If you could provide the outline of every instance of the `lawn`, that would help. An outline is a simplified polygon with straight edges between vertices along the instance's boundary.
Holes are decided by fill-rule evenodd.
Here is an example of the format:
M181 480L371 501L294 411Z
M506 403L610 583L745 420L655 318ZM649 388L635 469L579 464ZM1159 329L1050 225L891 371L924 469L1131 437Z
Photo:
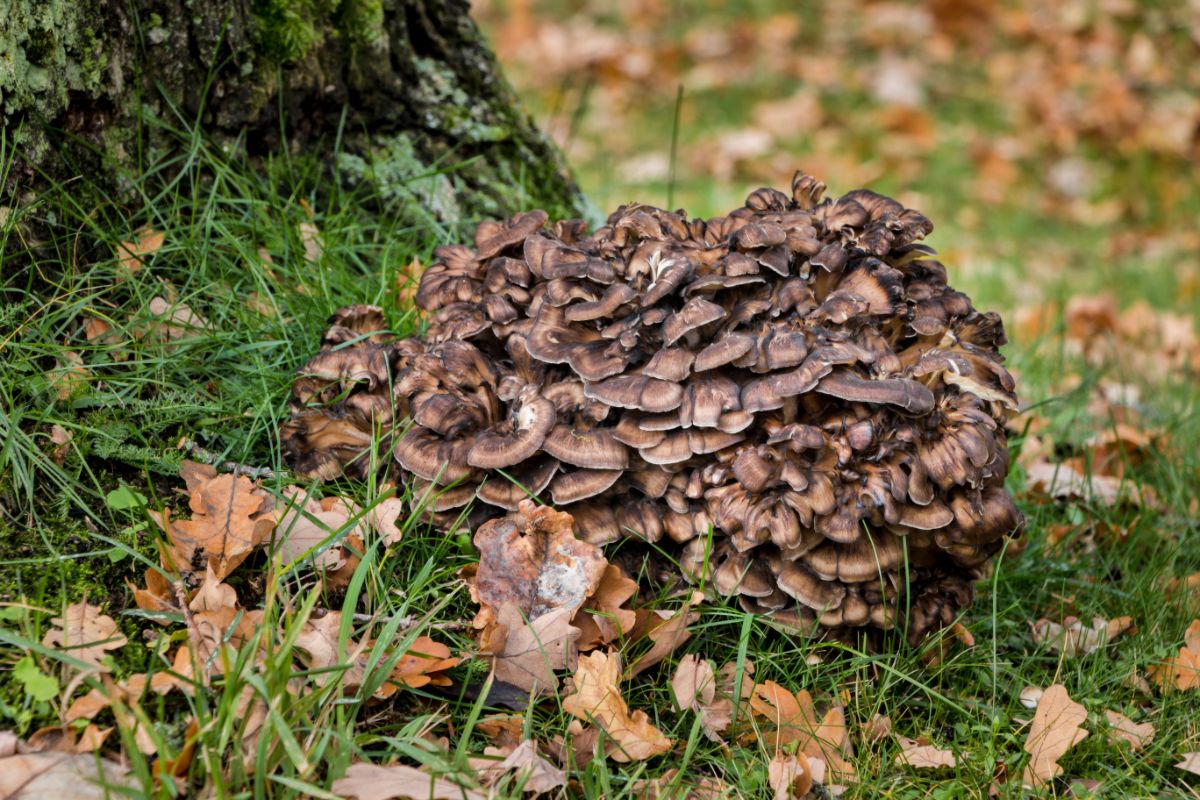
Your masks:
M856 780L843 782L842 797L1020 797L1036 690L1059 684L1085 710L1088 735L1061 756L1062 774L1037 791L1087 797L1196 796L1200 777L1174 766L1200 749L1200 701L1163 675L1200 611L1200 421L1197 417L1200 193L1185 166L1196 142L1166 133L1196 78L1183 67L1194 30L1172 8L1138 7L1128 15L1048 19L1008 3L986 57L961 68L957 56L983 46L971 15L954 28L919 4L874 4L869 25L835 9L785 14L778 4L754 2L743 16L715 3L689 14L678 4L639 4L611 12L597 4L490 4L478 12L514 82L538 119L559 138L593 204L606 211L634 198L710 216L736 206L757 185L784 185L798 166L821 175L835 195L866 184L924 210L938 225L930 241L977 307L1004 312L1023 409L1011 422L1014 467L1008 481L1028 519L1025 533L1004 551L956 633L879 653L791 636L711 595L699 607L688 638L657 664L621 682L622 697L673 743L669 754L626 762L598 757L569 774L574 797L650 797L654 778L662 797L772 797L770 726L753 716L723 742L705 737L699 713L677 707L670 678L688 655L814 698L819 710L842 709ZM515 710L486 692L489 664L470 624L478 609L462 577L479 559L466 532L438 535L416 517L402 517L391 545L361 522L387 504L389 487L349 479L304 489L354 502L342 525L302 554L255 551L227 580L239 603L228 634L207 641L201 678L143 694L130 689L133 676L179 677L172 657L195 643L199 608L134 602L160 563L162 507L187 515L184 459L249 465L272 497L292 485L277 442L294 372L315 350L331 310L350 303L381 304L397 334L420 329L409 301L414 274L436 246L417 217L329 181L319 158L280 154L252 164L183 129L179 154L133 177L136 208L100 195L84 176L0 213L4 284L0 321L0 730L52 738L76 701L96 689L114 702L68 724L72 736L106 737L102 750L123 752L132 796L327 797L353 762L418 765L476 794L481 753L496 745L494 715L523 714L517 725L548 754L570 746L567 691ZM117 626L83 680L80 651L44 644L69 603L97 605ZM1153 126L1091 116L1052 94L1112 98L1128 82ZM427 682L419 670L390 688L381 684L410 651L429 652L433 640L461 660ZM897 764L907 738L953 752L954 769ZM350 565L336 580L318 578L310 560L330 553ZM1131 746L1108 711L1154 728ZM1130 621L1086 642L1071 622ZM638 606L678 614L687 599L654 594ZM631 635L617 646L627 663L648 652L649 640ZM521 796L520 780L510 773L492 787L498 797ZM315 630L326 632L328 658L313 655ZM1055 491L1045 473L1081 475ZM1040 98L1025 73L1047 76Z

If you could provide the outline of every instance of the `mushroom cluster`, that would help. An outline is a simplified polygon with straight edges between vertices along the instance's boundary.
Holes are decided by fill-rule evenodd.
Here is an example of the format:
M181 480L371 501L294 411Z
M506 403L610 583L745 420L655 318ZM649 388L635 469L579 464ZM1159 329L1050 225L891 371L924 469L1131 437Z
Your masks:
M415 301L429 316L421 339L390 337L380 309L358 305L335 313L319 354L302 369L281 441L299 474L326 478L388 469L426 503L435 524L474 523L513 511L524 497L537 497L573 515L579 537L601 545L632 536L668 553L686 577L737 598L741 605L810 631L843 635L861 628L901 629L913 640L949 623L973 599L973 582L1022 518L1003 484L1009 466L1003 421L1017 406L1013 379L1002 365L1003 324L997 314L976 312L967 296L947 286L946 269L920 241L933 228L926 216L867 189L823 200L824 183L800 173L789 194L763 187L727 216L704 220L635 203L620 208L593 234L578 220L550 222L541 210L478 226L474 246L441 247L420 282Z

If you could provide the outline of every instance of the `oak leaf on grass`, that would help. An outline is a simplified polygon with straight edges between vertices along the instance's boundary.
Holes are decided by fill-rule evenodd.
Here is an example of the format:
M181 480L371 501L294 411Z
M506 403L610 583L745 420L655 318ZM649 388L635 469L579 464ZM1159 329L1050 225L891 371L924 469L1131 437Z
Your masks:
M619 683L621 672L620 655L615 653L596 652L580 657L578 667L573 677L573 692L562 701L562 709L583 721L593 723L604 731L613 744L607 753L617 762L639 761L668 752L673 742L654 726L643 710L630 711L620 692Z
M1035 788L1048 782L1062 773L1062 768L1057 762L1073 746L1087 737L1088 733L1082 726L1088 717L1084 707L1070 698L1063 684L1054 684L1046 689L1039 700L1035 714L1024 748L1030 755L1030 760L1024 771L1024 783Z
M52 628L44 636L42 642L44 646L59 650L74 658L87 663L100 671L107 672L111 669L102 662L107 651L119 649L127 643L126 637L120 633L114 620L103 613L101 609L84 601L67 606L62 617L56 617L51 620Z

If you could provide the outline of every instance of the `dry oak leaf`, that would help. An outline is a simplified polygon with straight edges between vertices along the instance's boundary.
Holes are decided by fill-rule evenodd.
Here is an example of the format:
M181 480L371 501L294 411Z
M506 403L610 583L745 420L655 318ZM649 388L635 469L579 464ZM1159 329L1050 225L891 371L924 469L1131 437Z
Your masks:
M526 793L543 794L566 785L567 780L565 772L554 765L538 753L536 745L532 740L524 740L493 770L497 777L510 772L516 773L516 780Z
M575 538L570 515L524 500L520 505L518 515L489 521L479 528L473 541L480 554L480 562L474 583L480 603L496 609L507 603L515 603L528 619L534 620L551 611L567 609L572 616L596 590L607 565L600 547Z
M798 750L813 758L820 758L829 769L831 777L840 781L852 781L856 772L848 759L852 754L843 711L834 706L818 721L812 697L806 689L793 694L777 683L767 681L755 686L749 700L751 712L769 722L769 726L759 730L759 734L765 737L765 745L773 751L778 751L795 741ZM742 738L755 738L753 733Z
M137 274L144 264L144 258L158 251L163 245L165 241L165 234L146 225L135 232L135 238L129 241L121 242L118 246L118 263L130 274Z
M293 504L280 517L274 531L279 555L289 563L304 558L311 551L325 544L325 548L312 557L312 567L325 572L338 572L352 556L354 551L345 545L352 541L362 543L359 522L350 522L360 514L357 506L342 498L334 496L318 499L300 496L300 492L289 487L284 493Z
M91 753L74 754L52 751L48 752L21 753L0 757L0 798L7 800L43 800L48 797L57 800L102 800L122 793L111 790L133 788L137 783L126 776L127 770L119 764L106 759L98 759Z
M1052 649L1069 656L1093 653L1121 634L1133 631L1134 625L1132 617L1122 616L1109 621L1099 617L1094 617L1091 627L1085 627L1080 619L1068 616L1061 625L1046 619L1039 619L1033 626L1032 636L1035 643L1047 645Z
M1193 752L1191 753L1184 753L1180 762L1174 765L1176 768L1190 772L1200 776L1200 752Z
M688 654L682 658L671 681L674 697L679 708L692 711L699 715L703 732L711 741L722 743L721 735L729 726L732 720L733 702L727 695L718 697L716 677L712 663L707 660L702 660L693 654Z
M341 611L332 611L317 619L309 618L294 644L308 655L306 663L309 670L330 670L312 676L312 681L321 686L340 677L344 689L351 689L361 685L365 676L365 666L361 658L370 645L366 640L359 642L348 636L343 649L339 645L342 616ZM347 667L340 672L333 668L341 666Z
M1152 723L1135 723L1127 717L1117 712L1106 709L1104 713L1109 725L1109 738L1114 742L1124 741L1129 743L1132 751L1136 752L1142 749L1152 741L1156 732Z
M637 591L637 583L625 575L617 565L608 564L605 568L597 588L571 622L582 631L577 647L581 650L590 650L600 645L613 643L632 631L637 621L637 612L625 606Z
M510 752L523 741L525 718L523 714L514 714L510 715L493 715L481 718L475 728L490 739L495 747L505 752Z
M148 312L154 318L143 331L143 335L159 342L166 342L182 339L210 328L208 321L186 304L178 301L173 302L156 295L147 305Z
M917 768L934 769L948 767L956 767L956 759L953 753L949 750L937 748L923 739L915 740L897 736L896 740L902 750L896 757L895 763L899 765L906 765Z
M1084 707L1070 698L1063 684L1054 684L1047 688L1040 698L1024 748L1030 755L1030 760L1024 771L1023 784L1036 788L1063 773L1057 762L1069 749L1089 734L1081 727L1088 717Z
M189 485L189 506L193 513L192 519L169 522L172 551L176 567L185 571L199 571L201 564L208 562L216 579L223 580L258 546L268 538L275 524L274 498L259 489L246 476L227 474L212 474L196 465L189 467L187 461L181 473Z
M774 791L774 800L798 800L809 794L815 782L808 759L804 753L788 754L781 751L775 754L768 766L768 783Z
M498 623L505 633L503 645L494 659L493 668L497 679L535 694L555 690L560 682L553 671L561 669L574 669L577 653L574 642L579 638L579 629L570 625L571 610L564 608L557 609L530 621L526 620L517 604L509 602L499 608Z
M115 621L111 617L104 615L99 607L91 605L85 602L68 605L62 617L56 617L51 620L53 628L44 635L42 642L44 646L54 648L91 665L98 671L109 672L110 668L102 663L106 651L118 649L127 643L126 637L118 631Z
M594 723L606 733L614 745L608 754L617 762L640 761L669 751L673 742L652 725L647 714L640 709L631 713L619 690L619 680L621 672L620 655L615 653L594 652L579 658L579 665L573 677L573 692L562 701L563 710L582 720Z
M1200 618L1192 622L1185 633L1185 644L1176 655L1170 657L1163 664L1154 664L1148 667L1147 672L1150 679L1161 688L1168 689L1186 690L1200 688Z
M631 639L635 641L648 637L652 643L650 649L633 660L629 666L630 676L635 675L659 663L691 637L687 627L699 618L699 614L691 609L697 604L703 601L703 594L697 591L692 593L684 604L673 613L664 610L640 611L638 623L631 632Z
M1084 475L1068 463L1037 462L1026 468L1026 485L1031 490L1057 499L1074 498L1095 502L1108 508L1126 502L1136 506L1155 507L1159 504L1152 487L1141 486L1127 479L1097 474Z
M382 766L365 763L355 763L348 768L345 776L334 781L332 788L335 793L347 798L352 797L358 800L389 800L403 798L410 800L487 800L487 793L461 785L445 777L436 777L417 768L402 765Z
M638 780L632 785L633 796L641 800L724 800L728 798L739 797L729 786L719 779L709 776L702 777L694 783L681 778L679 769L672 767L656 778Z

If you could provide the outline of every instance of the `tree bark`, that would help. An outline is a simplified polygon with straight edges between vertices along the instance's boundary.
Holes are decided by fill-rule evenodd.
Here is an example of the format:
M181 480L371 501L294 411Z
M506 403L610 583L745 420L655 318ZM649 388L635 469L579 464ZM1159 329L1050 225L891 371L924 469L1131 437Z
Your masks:
M83 174L120 194L127 178L179 146L168 130L199 122L206 134L259 156L280 150L323 154L339 180L370 183L384 201L396 200L405 212L453 227L535 206L564 217L585 215L588 208L554 147L521 109L462 0L7 0L8 11L0 17L0 120L13 158L0 186L0 205L12 205L39 185Z

